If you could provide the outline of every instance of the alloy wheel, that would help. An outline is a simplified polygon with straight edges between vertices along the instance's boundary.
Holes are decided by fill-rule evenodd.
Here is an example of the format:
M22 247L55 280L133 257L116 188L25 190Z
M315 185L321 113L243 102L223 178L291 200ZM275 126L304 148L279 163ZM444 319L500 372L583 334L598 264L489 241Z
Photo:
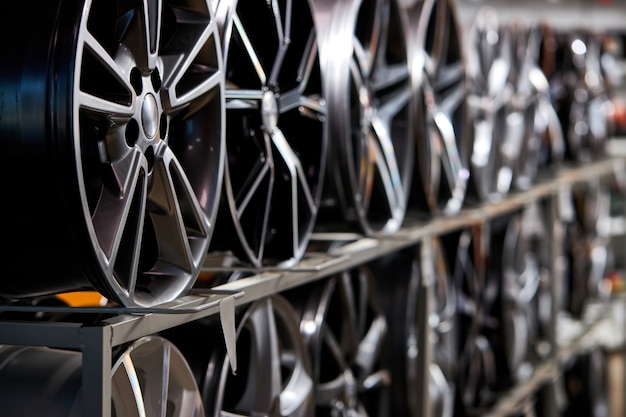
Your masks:
M326 155L326 129L327 109L320 65L320 46L312 8L308 1L283 0L246 2L234 0L221 0L217 3L216 16L222 37L226 72L225 106L226 110L226 154L224 202L219 217L226 226L218 228L219 240L214 248L232 250L241 261L257 266L268 264L292 264L303 256L315 222L320 202Z
M368 235L383 235L395 232L400 228L406 213L414 160L414 142L410 128L411 113L409 107L410 97L406 42L406 17L397 0L366 0L330 2L319 0L315 3L322 11L333 16L323 38L333 53L328 55L323 69L328 75L328 112L330 129L333 140L331 146L327 200L332 201L327 211L340 211L342 218Z
M2 280L0 295L6 299L94 287L112 300L127 306L149 306L171 301L191 287L204 260L212 234L222 180L224 130L222 125L224 78L217 27L208 1L165 0L158 2L93 0L75 1L59 0L46 2L31 11L29 3L14 3L5 11L14 17L34 13L31 19L8 19L14 34L7 49L7 60L16 63L0 73L7 94L2 97L3 117L0 132L8 146L3 167L14 167L4 174L21 180L11 182L10 191L16 204L11 205L12 241L5 255L13 261L7 275L24 278L19 280ZM33 256L33 238L41 249Z
M419 2L409 10L411 26L408 44L411 52L410 63L412 98L412 109L418 117L415 118L417 143L417 180L414 189L414 196L420 206L429 212L457 213L463 206L469 179L469 161L472 147L471 138L467 133L466 120L466 104L467 93L463 45L460 39L461 33L456 16L456 10L452 1L425 0Z
M201 417L205 415L199 391L192 373L184 357L168 340L155 336L147 336L118 351L111 373L111 415L119 417L138 417L161 416L181 417L194 416ZM1 346L0 351L0 376L3 410L11 415L33 415L49 417L77 417L82 415L83 405L81 394L81 366L82 356L79 352L37 347Z
M260 415L279 417L312 417L314 413L314 385L309 354L298 329L298 315L288 300L280 295L274 295L257 301L238 309L236 319L236 338L237 368L232 367L222 336L221 323L214 317L194 322L165 331L163 335L173 342L186 357L196 377L207 415L212 416L252 417ZM204 335L200 340L197 335Z
M296 307L300 313L300 331L310 351L316 387L316 416L389 416L389 395L390 375L386 358L388 348L386 319L380 308L372 272L365 265L331 277L321 284L294 292L290 298L295 299Z

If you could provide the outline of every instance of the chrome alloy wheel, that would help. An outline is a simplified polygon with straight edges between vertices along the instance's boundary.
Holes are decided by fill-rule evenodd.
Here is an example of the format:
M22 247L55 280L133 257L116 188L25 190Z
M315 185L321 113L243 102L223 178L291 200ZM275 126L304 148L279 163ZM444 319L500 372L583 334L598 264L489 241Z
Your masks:
M389 416L389 395L390 375L387 363L388 336L386 319L380 308L373 274L365 265L338 274L319 284L293 292L296 307L300 312L300 331L310 351L316 387L316 416L343 416L348 417Z
M452 1L420 0L410 10L410 31L409 36L412 112L418 116L414 119L417 141L417 181L414 188L414 194L420 205L430 212L456 213L462 208L469 179L469 168L472 145L466 126L466 105L467 91L463 45L460 39L461 32L456 17L456 10Z
M163 333L183 352L196 376L207 415L215 417L252 417L261 416L284 417L311 417L315 415L314 385L309 354L298 329L298 317L289 301L281 295L274 295L256 301L239 309L237 313L236 343L237 369L233 372L225 347L220 323L212 317L174 328Z
M7 276L20 278L0 281L0 297L13 298L95 287L110 299L126 306L150 306L174 300L193 285L208 249L221 188L223 163L223 103L224 75L217 29L208 1L163 0L158 2L113 0L45 1L33 9L31 2L18 2L7 6L5 23L14 35L8 40L6 60L14 63L0 72L4 93L0 101L3 110L0 134L8 148L3 154L5 175L12 178L10 192L11 241L4 254L9 261Z
M167 340L154 336L148 336L138 340L118 353L111 371L111 415L115 417L201 417L205 416L199 390L189 366L180 352ZM8 415L29 415L47 417L76 417L84 415L81 388L81 356L79 352L37 347L1 346L0 351L0 394L3 410Z
M346 0L336 1L316 0L315 5L330 23L325 25L322 52L327 51L322 70L326 73L329 127L332 140L330 144L328 188L326 194L336 207L340 208L342 217L368 235L383 235L395 232L400 228L406 213L414 160L414 141L410 125L412 118L409 108L409 79L405 37L406 17L396 0Z
M226 135L225 200L218 219L231 226L218 229L220 249L231 249L241 261L257 266L265 264L292 264L303 256L317 216L325 167L327 134L326 127L327 111L319 59L320 47L310 2L289 0L255 1L220 0L217 4L216 15L222 37L226 69Z

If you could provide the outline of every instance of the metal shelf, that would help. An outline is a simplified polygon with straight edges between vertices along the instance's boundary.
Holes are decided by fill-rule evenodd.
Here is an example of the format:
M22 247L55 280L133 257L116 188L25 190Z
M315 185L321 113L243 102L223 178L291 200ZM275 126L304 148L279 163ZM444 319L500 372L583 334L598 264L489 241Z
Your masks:
M110 409L112 352L114 347L192 321L216 314L234 314L234 307L314 281L362 264L381 256L428 241L432 237L443 235L477 224L518 209L537 200L550 199L557 201L563 191L596 179L624 178L625 157L613 156L583 166L563 167L556 174L542 178L530 190L514 193L500 201L489 202L465 209L457 215L433 218L427 221L409 217L400 231L388 237L374 238L351 234L328 233L313 235L313 242L322 240L345 241L343 245L326 253L308 252L302 261L289 267L253 270L250 276L206 290L200 289L171 303L150 309L100 308L71 308L72 313L103 313L113 315L94 324L66 322L0 321L0 344L38 346L78 350L82 352L82 375L83 415L109 417ZM496 407L491 415L501 415L500 408L507 409L542 382L553 377L560 357L555 357L538 368L533 378L522 387L511 391L511 396ZM225 261L218 256L209 256L205 265L205 271L230 270ZM578 350L578 345L574 342L569 346L559 347L560 351L569 353ZM428 404L427 385L422 390L426 410ZM26 311L25 307L0 306L0 311L17 308ZM39 311L58 311L53 308L33 307ZM423 358L429 358L429 348L425 347Z

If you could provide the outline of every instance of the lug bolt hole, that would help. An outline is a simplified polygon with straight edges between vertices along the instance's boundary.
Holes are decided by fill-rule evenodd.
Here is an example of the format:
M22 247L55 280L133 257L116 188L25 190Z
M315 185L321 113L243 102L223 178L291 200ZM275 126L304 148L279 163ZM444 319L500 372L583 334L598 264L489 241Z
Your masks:
M125 141L129 147L134 147L139 137L139 132L140 132L138 123L135 119L131 119L126 126L125 133Z
M154 165L155 159L154 147L150 146L145 150L144 155L147 161L148 168L148 172L151 173Z
M160 139L164 140L167 136L168 122L167 117L163 112L160 117Z
M142 77L140 72L137 68L133 68L131 71L130 76L130 82L137 95L139 95L142 93L143 89Z
M159 91L162 85L161 79L157 68L151 74L151 80L154 91L157 92Z

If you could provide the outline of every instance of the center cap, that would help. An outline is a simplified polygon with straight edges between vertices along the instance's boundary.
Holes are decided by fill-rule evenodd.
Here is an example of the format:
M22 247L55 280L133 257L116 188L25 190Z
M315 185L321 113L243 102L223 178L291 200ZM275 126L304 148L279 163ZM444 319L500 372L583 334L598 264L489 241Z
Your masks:
M156 98L151 94L147 94L143 100L142 109L141 113L142 125L145 135L149 138L153 138L157 132L159 119L158 114L158 108Z
M269 132L273 131L277 127L278 117L278 103L276 99L275 94L271 91L265 91L262 98L261 102L261 106L262 120L266 131Z

